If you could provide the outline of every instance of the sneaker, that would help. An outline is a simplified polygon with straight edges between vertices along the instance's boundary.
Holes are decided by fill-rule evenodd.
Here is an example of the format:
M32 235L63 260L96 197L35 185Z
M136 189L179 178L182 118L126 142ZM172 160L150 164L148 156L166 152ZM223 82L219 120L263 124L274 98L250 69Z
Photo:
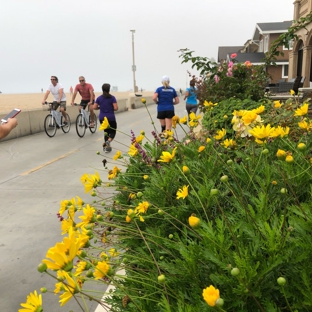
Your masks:
M109 145L108 147L106 147L104 152L108 153L112 151L112 149Z
M65 120L63 124L64 126L68 125L68 122L66 121Z

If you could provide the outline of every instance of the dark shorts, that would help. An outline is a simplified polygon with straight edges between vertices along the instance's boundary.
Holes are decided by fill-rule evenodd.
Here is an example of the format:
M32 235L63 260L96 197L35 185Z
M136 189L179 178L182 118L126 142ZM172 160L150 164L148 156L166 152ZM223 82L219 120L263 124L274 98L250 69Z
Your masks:
M84 109L88 106L88 102L89 104L90 100L81 100L80 107L81 105ZM94 101L92 101L92 104L94 104Z
M64 108L65 112L66 110L66 101L62 101L59 103L56 101L54 101L52 106L53 110L57 110L57 109L59 106Z
M157 113L157 119L167 119L165 118L169 119L173 118L175 115L174 110L169 110L171 111L161 111Z
M189 115L192 111L193 112L196 114L198 107L198 105L188 104L186 102L186 109Z

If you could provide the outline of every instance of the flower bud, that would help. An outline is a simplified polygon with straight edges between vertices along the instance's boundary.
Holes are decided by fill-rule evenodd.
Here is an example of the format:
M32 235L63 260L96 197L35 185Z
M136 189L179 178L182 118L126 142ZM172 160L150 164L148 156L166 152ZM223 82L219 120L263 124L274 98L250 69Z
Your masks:
M241 273L240 272L238 268L233 268L231 271L231 275L233 276L237 276Z
M199 227L200 225L200 219L198 218L193 214L189 217L188 221L189 225L193 228L195 229Z
M286 279L283 277L279 277L278 279L277 277L277 282L280 286L284 286L286 283Z

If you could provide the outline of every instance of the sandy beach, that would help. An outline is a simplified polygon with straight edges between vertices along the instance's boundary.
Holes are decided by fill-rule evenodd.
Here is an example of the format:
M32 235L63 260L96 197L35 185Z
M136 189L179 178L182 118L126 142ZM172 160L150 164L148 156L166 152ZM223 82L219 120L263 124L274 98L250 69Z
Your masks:
M28 111L33 110L42 109L42 101L44 96L44 92L42 93L18 94L0 94L0 114L5 114L11 111L12 109L17 108L21 109L23 111ZM124 92L112 92L111 94L115 96L118 103L118 99L122 99L127 98L134 93ZM152 91L144 91L138 93L144 96L152 96L154 92ZM66 93L67 99L67 105L70 105L72 96L68 93ZM75 100L76 103L80 103L81 98L78 93ZM50 94L47 100L49 102L53 101L53 96ZM98 92L94 92L97 98L102 93Z

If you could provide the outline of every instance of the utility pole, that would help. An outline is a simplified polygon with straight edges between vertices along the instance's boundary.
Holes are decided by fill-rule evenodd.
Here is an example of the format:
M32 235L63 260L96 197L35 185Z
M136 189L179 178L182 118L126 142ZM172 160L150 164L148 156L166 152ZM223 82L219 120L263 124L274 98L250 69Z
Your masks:
M138 91L136 89L135 70L136 71L135 59L134 48L134 36L135 30L130 30L132 33L132 58L133 62L132 66L133 76L133 92L134 92Z

